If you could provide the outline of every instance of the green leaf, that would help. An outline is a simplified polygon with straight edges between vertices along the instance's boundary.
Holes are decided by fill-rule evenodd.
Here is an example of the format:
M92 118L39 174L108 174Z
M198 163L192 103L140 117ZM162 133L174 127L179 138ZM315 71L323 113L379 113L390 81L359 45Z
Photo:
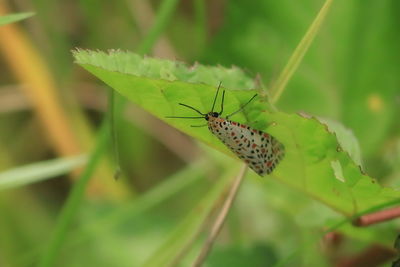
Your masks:
M319 117L318 120L323 123L327 125L329 130L332 132L334 132L336 136L341 147L348 152L356 164L362 166L361 157L361 152L359 143L353 132L349 129L345 127L340 123L336 121L327 118L323 118Z
M32 12L27 12L25 13L18 13L4 16L0 16L0 26L11 23L25 19L30 17L34 15L34 13Z
M234 156L223 144L208 131L207 127L195 128L189 126L202 124L206 121L192 119L168 119L164 116L197 116L195 112L177 104L184 103L195 107L204 112L210 111L217 84L221 82L226 91L224 111L228 114L240 108L254 93L254 82L238 68L209 67L198 65L188 68L184 64L172 61L141 57L132 53L113 51L109 53L85 51L78 50L73 53L78 63L127 98L167 123L195 138L231 156ZM380 204L399 198L400 193L392 189L382 187L369 177L361 172L360 168L338 142L334 134L329 131L328 127L314 118L280 112L272 112L267 100L262 94L243 111L236 115L232 119L271 134L284 144L286 151L285 157L275 170L272 176L286 184L293 187L322 202L341 213L351 215Z
M86 162L86 156L77 156L75 157L63 158L39 162L19 167L9 170L0 173L0 190L8 189L26 185L34 183L59 176L67 173L76 168L83 166Z

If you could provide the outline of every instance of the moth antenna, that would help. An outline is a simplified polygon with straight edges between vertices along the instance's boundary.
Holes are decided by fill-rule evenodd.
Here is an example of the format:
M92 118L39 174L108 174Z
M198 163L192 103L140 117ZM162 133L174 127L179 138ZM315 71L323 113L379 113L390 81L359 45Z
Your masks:
M167 116L164 118L175 118L190 119L203 119L206 117L186 117L172 116Z
M223 92L221 104L221 112L220 110L219 114L220 116L223 112L224 102L225 93L225 89Z
M220 82L217 89L216 95L215 95L211 111L212 113L214 110L214 109L217 97L218 97L218 95L222 82Z
M197 109L193 107L186 104L180 103L178 104L181 105L191 109L195 111L201 115L205 116L207 114L204 114Z
M257 94L255 94L251 99L238 110L232 113L225 117L227 118L227 119L232 116L241 111L257 96Z

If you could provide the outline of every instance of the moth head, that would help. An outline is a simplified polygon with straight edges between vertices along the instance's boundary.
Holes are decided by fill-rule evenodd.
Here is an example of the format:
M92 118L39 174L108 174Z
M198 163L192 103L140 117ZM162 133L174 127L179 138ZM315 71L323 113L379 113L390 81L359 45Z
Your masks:
M208 121L210 117L217 118L218 118L220 114L217 112L210 112L206 114L205 119Z

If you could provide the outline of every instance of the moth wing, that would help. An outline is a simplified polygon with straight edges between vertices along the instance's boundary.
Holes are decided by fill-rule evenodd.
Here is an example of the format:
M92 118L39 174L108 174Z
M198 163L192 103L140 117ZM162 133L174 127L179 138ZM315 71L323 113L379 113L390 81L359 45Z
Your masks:
M251 169L260 175L270 174L282 158L284 154L284 146L273 137L270 135L261 131L256 130L248 126L220 118L220 119L210 123L209 128L213 134L217 136L225 145L241 159L247 163Z

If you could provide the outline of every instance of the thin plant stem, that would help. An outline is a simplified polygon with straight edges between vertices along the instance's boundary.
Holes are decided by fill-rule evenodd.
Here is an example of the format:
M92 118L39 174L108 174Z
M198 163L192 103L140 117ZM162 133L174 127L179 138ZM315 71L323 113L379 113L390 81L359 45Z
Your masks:
M376 212L381 210L387 207L400 204L400 199L396 199L396 200L389 201L375 206L358 213L344 219L335 224L324 231L325 234L336 230L348 223L354 222L358 218L364 215Z
M353 221L353 225L362 227L372 225L370 224L375 224L384 222L395 219L399 217L400 217L400 207L396 207L388 209L382 210L364 215L359 217L355 220Z
M315 19L298 45L287 63L285 67L276 80L272 86L271 89L272 94L271 103L274 104L278 101L282 94L286 86L301 62L305 54L309 48L315 37L318 31L328 12L333 0L326 0Z
M209 235L193 265L193 267L198 267L202 265L205 259L209 253L226 219L228 213L238 192L238 190L248 169L246 164L243 164L241 169L240 169L239 173L233 182L231 187L220 211L215 220L213 224Z
M118 141L116 130L117 130L117 123L115 119L116 114L120 115L122 111L120 110L116 110L115 105L116 107L116 101L115 96L116 92L112 89L109 89L109 108L108 112L110 115L110 126L112 143L113 147L114 159L114 163L116 167L116 169L114 173L114 179L117 179L116 180L121 176L122 170L120 166L119 146Z

